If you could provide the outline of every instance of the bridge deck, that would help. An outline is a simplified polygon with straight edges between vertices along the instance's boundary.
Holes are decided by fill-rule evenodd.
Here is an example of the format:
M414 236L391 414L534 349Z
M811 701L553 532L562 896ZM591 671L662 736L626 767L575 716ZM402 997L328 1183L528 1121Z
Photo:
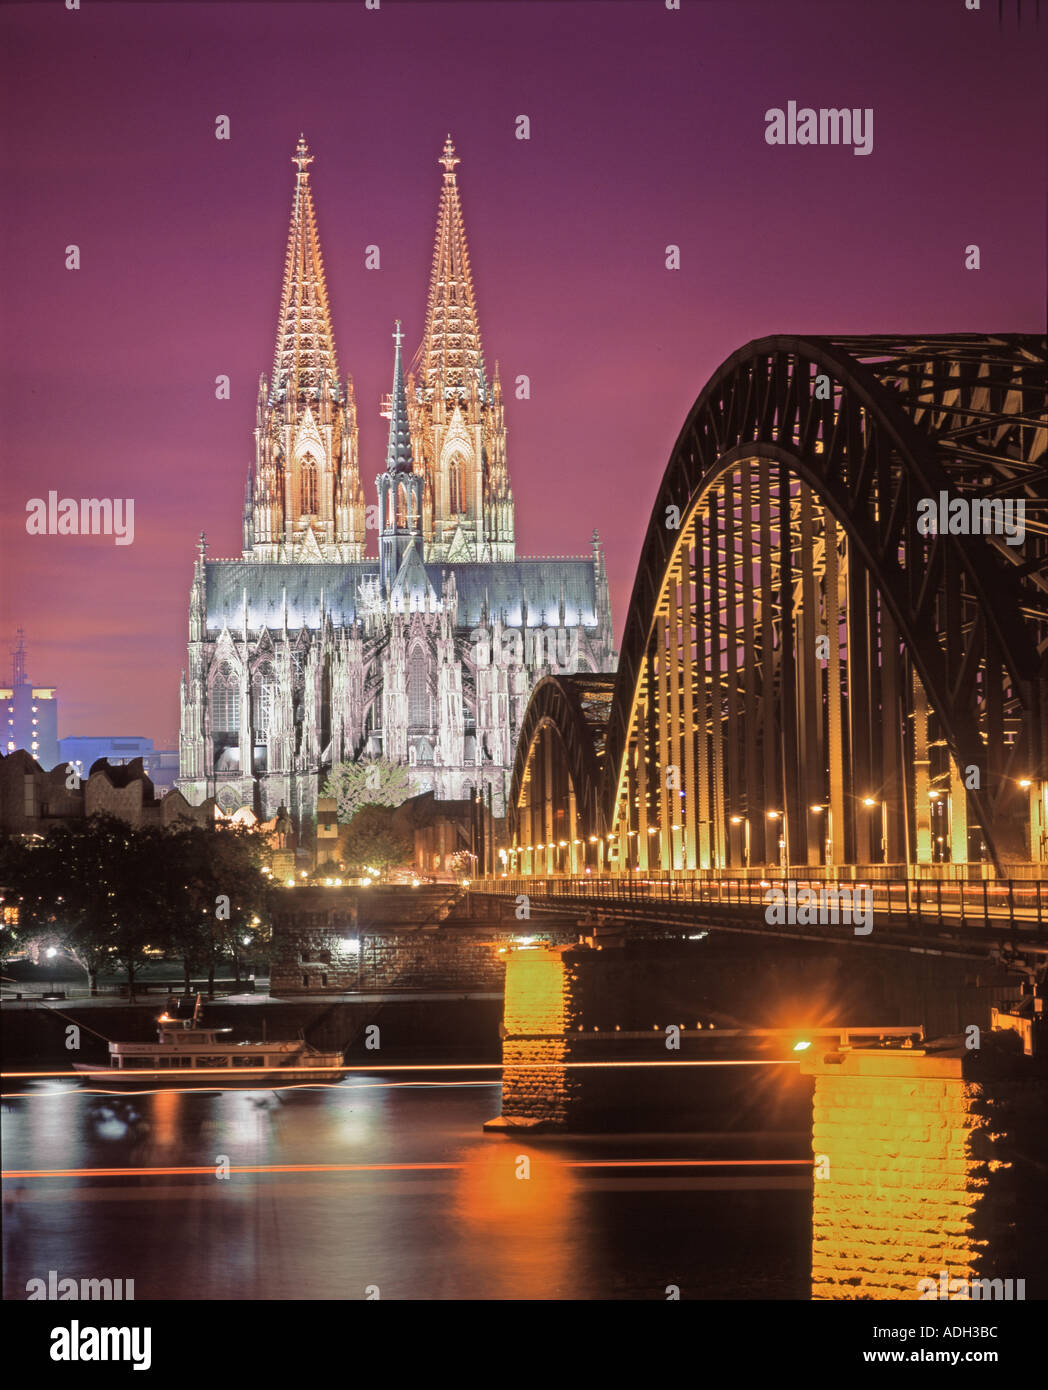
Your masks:
M1001 950L1048 951L1048 883L1039 879L971 882L913 880L828 883L819 880L743 879L725 877L714 880L665 875L641 877L571 878L494 878L474 881L470 891L499 898L527 896L530 911L563 913L575 907L593 918L595 925L623 925L631 930L703 928L900 949L950 953L976 948L979 954ZM785 921L770 920L775 905L785 909Z

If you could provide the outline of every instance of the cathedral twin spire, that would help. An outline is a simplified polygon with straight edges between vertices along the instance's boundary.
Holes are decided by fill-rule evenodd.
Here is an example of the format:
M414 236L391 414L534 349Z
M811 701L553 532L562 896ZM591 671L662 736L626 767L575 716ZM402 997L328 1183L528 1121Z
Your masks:
M455 170L459 160L449 135L439 161L444 169L424 336L414 362L415 376L404 377L398 320L387 472L417 474L420 485L404 489L415 507L413 520L428 563L446 560L494 561L514 559L513 504L505 463L505 431L497 366L493 389L488 388L463 216ZM311 152L301 136L292 160L296 171L272 379L260 389L255 467L245 503L245 555L267 560L364 560L364 510L359 477L356 411L351 379L340 391L336 351L310 178ZM388 520L383 508L380 537Z
M416 359L415 368L423 392L431 392L439 385L468 395L472 382L483 392L485 383L483 352L466 236L455 168L460 162L449 134L439 162L444 167L424 337Z
M337 382L338 370L321 250L316 225L309 170L314 157L309 153L304 137L300 136L292 162L297 169L280 310L272 382L273 390L282 389L293 395L317 391L323 378Z

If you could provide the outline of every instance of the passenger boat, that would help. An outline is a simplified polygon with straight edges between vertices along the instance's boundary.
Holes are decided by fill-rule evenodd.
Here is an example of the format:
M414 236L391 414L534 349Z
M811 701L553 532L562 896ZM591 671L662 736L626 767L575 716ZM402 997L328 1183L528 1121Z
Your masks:
M227 1037L233 1029L202 1026L200 1020L200 998L198 994L192 1018L184 1020L170 1018L166 1012L159 1017L157 1043L109 1042L110 1065L106 1067L74 1062L74 1069L87 1080L108 1084L156 1085L165 1083L173 1086L204 1085L220 1088L232 1086L268 1086L306 1081L325 1082L339 1080L345 1069L341 1052L321 1052L302 1039L286 1041L236 1042Z

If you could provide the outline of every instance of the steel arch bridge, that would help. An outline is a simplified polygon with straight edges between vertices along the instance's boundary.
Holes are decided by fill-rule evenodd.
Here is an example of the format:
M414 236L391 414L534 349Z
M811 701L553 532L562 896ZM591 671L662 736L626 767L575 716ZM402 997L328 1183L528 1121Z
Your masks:
M767 337L740 348L714 373L687 417L662 478L643 543L613 691L581 718L583 695L569 676L537 685L522 728L511 800L512 866L525 874L600 868L709 870L756 865L918 865L986 859L998 868L1048 860L1048 340L1034 336L957 334L925 337ZM561 841L598 847L572 861Z

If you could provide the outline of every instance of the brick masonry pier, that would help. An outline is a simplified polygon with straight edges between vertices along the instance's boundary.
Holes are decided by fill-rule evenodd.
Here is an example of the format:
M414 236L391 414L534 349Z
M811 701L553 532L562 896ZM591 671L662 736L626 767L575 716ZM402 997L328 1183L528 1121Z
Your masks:
M1042 1169L1048 1122L1048 1087L1043 1064L1014 1054L1013 1040L990 1035L980 1052L818 1050L801 1067L814 1080L812 1144L814 1158L812 1268L812 1296L816 1299L913 1300L932 1293L941 1298L945 1271L952 1299L981 1298L969 1285L977 1279L1001 1279L1001 1298L1012 1279L1012 1296L1036 1297L1044 1298L1045 1250L1048 1240Z

